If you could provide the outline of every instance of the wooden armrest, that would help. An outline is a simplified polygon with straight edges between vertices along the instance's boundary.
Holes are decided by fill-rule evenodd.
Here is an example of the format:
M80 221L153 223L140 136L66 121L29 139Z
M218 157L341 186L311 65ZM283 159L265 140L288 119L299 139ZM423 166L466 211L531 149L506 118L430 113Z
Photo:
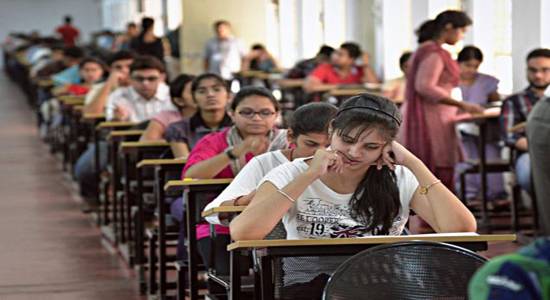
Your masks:
M150 147L169 147L170 143L163 141L133 141L131 142L125 142L121 143L121 148L131 148ZM141 130L142 134L145 131Z
M81 117L85 120L87 120L91 121L101 119L105 119L105 113L84 113L83 117Z
M84 108L84 105L75 105L72 107L73 111L77 112L82 113Z
M211 185L228 184L232 182L233 178L211 179L187 179L183 180L171 180L166 183L164 187L165 191L168 191L175 188L175 189L189 186L202 185Z
M367 92L367 89L363 89L357 88L359 89L334 89L329 91L329 95L332 96L354 96L363 93Z
M111 131L107 137L108 140L117 137L137 136L141 136L143 134L144 130L113 130L115 131Z
M138 124L132 122L116 121L104 121L106 122L101 122L101 123L97 125L96 129L106 129L111 128L130 127Z
M206 217L217 213L239 213L243 211L244 211L247 206L220 206L218 207L213 208L203 211L201 214L202 217Z
M527 123L526 122L522 122L515 125L508 129L508 132L516 133L524 131L526 128Z
M41 87L49 87L54 85L54 83L52 79L40 79L37 81L37 85Z
M305 82L305 80L303 79L281 79L277 81L277 83L280 87L284 89L287 88L298 88L303 86Z
M179 159L146 159L142 160L137 164L137 168L147 167L152 166L173 165L177 165L179 164L183 165L187 162L187 158L181 158Z

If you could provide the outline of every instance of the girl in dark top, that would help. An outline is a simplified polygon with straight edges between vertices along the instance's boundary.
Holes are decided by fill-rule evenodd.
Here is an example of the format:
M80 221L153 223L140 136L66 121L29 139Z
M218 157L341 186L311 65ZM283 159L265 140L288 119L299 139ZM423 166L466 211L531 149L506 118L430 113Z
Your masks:
M159 60L164 61L164 49L163 45L162 40L155 36L154 31L154 19L145 16L142 20L142 30L138 37L134 38L130 43L130 49L136 52L141 55L151 55L157 57Z

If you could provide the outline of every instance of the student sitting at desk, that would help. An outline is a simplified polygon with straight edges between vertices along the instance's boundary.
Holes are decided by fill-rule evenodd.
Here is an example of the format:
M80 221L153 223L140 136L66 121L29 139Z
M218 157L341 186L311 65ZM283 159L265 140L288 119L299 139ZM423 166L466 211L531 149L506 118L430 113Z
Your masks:
M351 98L342 104L330 125L331 147L326 150L318 150L313 158L296 159L274 169L263 178L252 201L243 212L230 223L231 237L235 240L251 240L262 239L282 220L289 239L351 238L373 235L400 235L404 228L411 208L438 232L476 231L476 219L451 191L414 155L394 140L401 123L401 116L398 109L390 100L368 94L363 94ZM303 263L285 261L283 265L285 288L292 286L307 290L308 297L314 297L315 293L321 294L324 282L328 277L323 270L333 270L341 261L324 259L307 264L313 269L305 271ZM316 289L304 289L312 279L319 284Z
M181 74L172 81L169 88L171 101L178 110L171 110L163 111L154 116L149 123L145 131L140 137L140 141L156 141L163 140L164 133L170 124L177 122L194 115L197 110L197 106L192 97L191 90L191 84L194 78L194 75Z
M288 141L291 146L287 149L268 152L253 158L239 173L228 187L214 200L207 205L204 210L206 210L216 207L230 205L236 206L243 205L247 205L254 196L256 187L259 182L269 171L282 164L297 158L312 156L318 148L325 149L329 145L327 132L330 120L334 117L337 109L334 105L327 103L310 103L298 108L292 115L287 133L287 137ZM216 214L206 218L209 223L221 225L226 217Z
M210 133L215 132L232 125L232 121L226 111L230 96L229 88L224 79L218 75L211 73L205 73L195 78L191 85L191 97L193 102L197 107L197 111L191 116L180 121L170 124L164 134L164 139L170 143L171 149L175 158L187 157L190 151L199 140Z
M498 86L499 80L492 76L478 72L478 69L483 60L483 55L480 49L474 46L466 46L459 52L457 60L460 68L460 82L459 87L462 93L462 97L465 101L485 106L491 101L499 101ZM470 124L460 124L458 127L460 134L463 148L468 159L474 160L479 159L478 151L479 135L477 126ZM488 132L497 134L490 134L486 147L487 160L496 160L500 158L501 146L499 145L500 137L498 136L499 126L498 122L492 122L493 120L488 124L489 128ZM488 185L488 196L490 200L506 199L507 197L504 187L504 183L502 174L487 174ZM466 199L474 199L479 195L481 179L479 175L471 174L466 176L467 182Z
M279 130L274 127L279 111L279 104L268 89L256 87L247 87L240 90L235 96L231 104L231 116L235 125L222 131L209 134L200 140L191 151L183 172L183 177L188 178L206 179L219 178L232 178L237 175L247 162L257 155L274 150L287 148L286 130ZM225 248L229 241L229 231L227 227L215 226L218 237L215 241L216 253L216 267L219 274L229 274L229 255ZM198 248L204 262L208 267L210 260L210 253L209 224L199 224L197 230ZM172 215L181 222L183 214L182 201L175 201L172 207ZM180 235L180 246L182 240Z
M254 44L251 48L250 52L244 57L242 65L241 71L247 71L251 70L262 71L268 73L276 71L280 69L279 65L277 61L270 52L268 52L264 45L260 44Z
M309 93L318 92L325 92L336 88L340 85L348 84L379 83L378 79L369 65L369 61L367 53L363 54L358 44L349 42L343 44L332 54L331 63L325 63L321 64L314 69L307 78L304 86L304 90ZM355 65L357 61L362 58L362 66Z

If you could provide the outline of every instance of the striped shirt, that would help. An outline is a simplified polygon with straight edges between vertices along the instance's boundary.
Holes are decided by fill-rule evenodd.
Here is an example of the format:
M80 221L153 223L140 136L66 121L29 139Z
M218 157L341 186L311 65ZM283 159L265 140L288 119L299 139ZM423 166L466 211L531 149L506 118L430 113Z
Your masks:
M510 132L511 128L519 123L527 121L528 116L534 106L542 97L538 97L530 88L528 88L521 92L510 96L504 100L501 112L500 120L503 138L506 143L511 146L515 145L518 139L526 136L526 132Z

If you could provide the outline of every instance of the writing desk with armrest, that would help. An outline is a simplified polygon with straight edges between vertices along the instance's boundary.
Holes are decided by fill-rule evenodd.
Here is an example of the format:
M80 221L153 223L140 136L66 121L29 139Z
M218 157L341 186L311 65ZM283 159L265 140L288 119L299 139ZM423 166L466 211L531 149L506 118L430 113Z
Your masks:
M231 252L231 274L230 299L236 300L240 299L241 293L240 288L241 282L238 256L251 254L259 260L259 279L255 282L261 282L261 299L274 299L274 286L273 269L279 267L274 265L278 259L288 257L315 256L351 256L364 250L378 245L408 241L428 241L449 243L475 251L485 251L488 247L488 242L507 241L516 241L516 234L480 235L473 233L453 233L451 234L438 234L395 236L374 236L358 238L290 240L259 240L237 241L229 245L227 250Z
M198 295L198 283L197 279L198 269L198 252L196 236L196 226L200 221L202 211L208 202L212 200L211 196L219 194L231 183L232 179L192 179L169 181L165 186L164 190L168 193L181 193L185 190L187 198L185 202L186 208L186 221L188 240L188 273L190 296L191 299L197 299ZM181 293L182 287L178 287L178 293Z
M148 232L149 244L149 254L147 258L149 265L148 271L149 275L147 281L145 271L146 267L145 265L144 236L145 228L138 228L136 232L136 245L137 243L136 260L137 263L142 262L138 267L138 274L140 282L140 286L148 289L150 295L158 295L160 299L165 296L169 285L167 282L167 269L169 261L167 251L167 241L169 240L165 217L169 209L164 196L164 187L167 179L176 176L179 178L187 160L186 158L179 158L177 159L144 159L138 162L137 166L138 170L138 177L144 171L150 169L154 169L154 190L156 205L159 217ZM141 208L138 218L144 219L143 210ZM159 263L158 272L160 277L157 283L157 260ZM139 221L140 226L144 225L144 221Z

